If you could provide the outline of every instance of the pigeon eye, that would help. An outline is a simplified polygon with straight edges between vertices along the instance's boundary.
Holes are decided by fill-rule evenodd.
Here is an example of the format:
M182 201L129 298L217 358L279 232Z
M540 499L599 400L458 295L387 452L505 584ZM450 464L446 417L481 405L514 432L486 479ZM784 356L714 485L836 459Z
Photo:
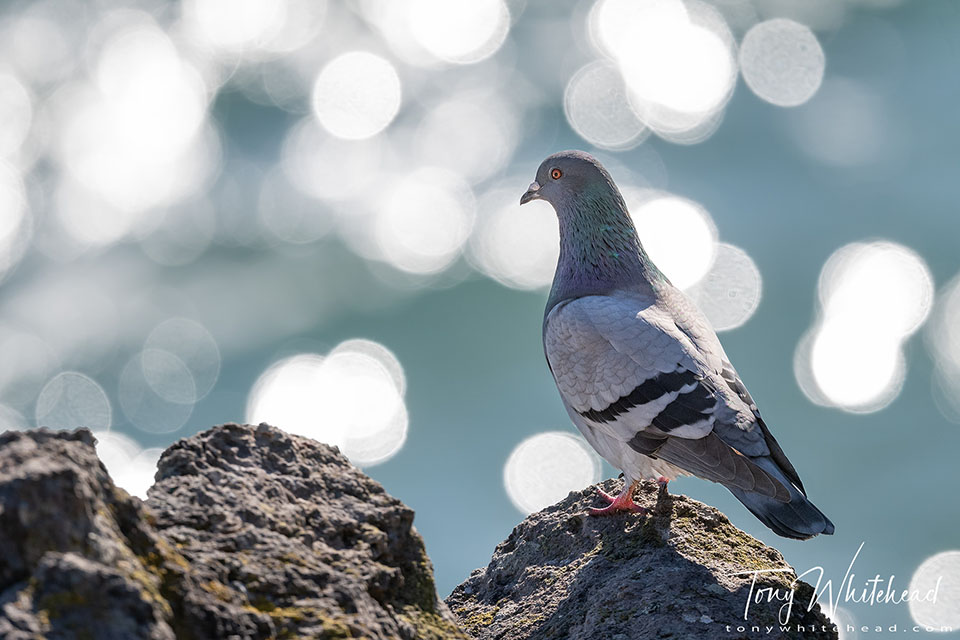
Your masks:
M552 179L557 180L561 178L563 174L561 170L557 168L555 168L551 170L550 174Z

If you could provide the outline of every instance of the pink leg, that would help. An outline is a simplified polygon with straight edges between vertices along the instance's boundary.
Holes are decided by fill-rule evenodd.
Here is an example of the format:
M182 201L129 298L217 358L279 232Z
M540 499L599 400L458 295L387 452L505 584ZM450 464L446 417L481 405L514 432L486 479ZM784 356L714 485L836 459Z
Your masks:
M648 511L633 501L632 495L637 483L635 482L628 486L625 484L624 489L615 497L601 490L598 490L599 495L610 504L603 508L594 508L589 510L589 514L594 516L607 515L613 515L622 512L645 513Z

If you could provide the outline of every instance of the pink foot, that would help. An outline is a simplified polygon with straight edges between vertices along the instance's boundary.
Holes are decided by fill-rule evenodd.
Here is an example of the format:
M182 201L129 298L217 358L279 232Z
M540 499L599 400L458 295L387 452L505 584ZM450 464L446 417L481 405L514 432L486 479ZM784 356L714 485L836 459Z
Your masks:
M597 490L598 495L609 503L614 503L617 498L607 493L603 490L599 488Z
M632 496L636 483L627 486L615 497L603 491L598 489L599 495L610 504L603 508L593 508L589 510L589 514L593 516L614 515L622 512L647 513L646 509L636 504L633 500Z

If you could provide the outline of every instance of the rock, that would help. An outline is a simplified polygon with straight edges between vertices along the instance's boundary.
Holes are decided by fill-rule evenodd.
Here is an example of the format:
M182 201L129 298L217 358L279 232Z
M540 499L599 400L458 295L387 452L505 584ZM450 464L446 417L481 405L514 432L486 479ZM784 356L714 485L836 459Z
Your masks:
M445 605L437 597L430 563L421 538L413 527L414 512L347 461L336 449L265 425L253 427L228 424L176 443L161 456L156 484L149 492L148 506L155 515L157 529L184 557L202 589L184 600L183 620L201 637L282 637L463 638Z
M798 580L779 552L734 527L720 511L681 495L658 497L657 484L645 482L635 498L641 505L657 509L649 516L624 515L588 518L587 509L598 504L595 486L569 495L566 499L525 519L496 550L488 567L477 570L446 599L447 604L473 638L484 640L564 639L568 640L676 638L838 638L833 624L816 606L808 612L813 588ZM787 630L782 630L778 618L783 601L753 600L746 621L744 616L753 577L736 573L788 568L788 572L759 575L754 589L773 588L784 597L797 588ZM621 480L610 480L599 485L608 492L617 493Z
M443 604L436 596L431 564L413 524L413 512L352 465L336 449L271 427L227 424L181 441L164 452L146 504L115 487L97 458L90 432L13 431L0 436L0 639L172 639L347 638L420 640L463 639L496 639L773 638L836 638L835 630L818 608L806 611L812 592L790 572L764 574L755 585L787 594L796 585L795 603L786 633L777 620L783 602L755 601L743 620L753 576L736 573L788 567L779 553L733 527L721 512L683 496L658 497L655 483L644 485L637 499L656 510L652 516L585 517L586 510L597 503L593 486L525 519L499 547L487 568L475 571ZM612 492L619 488L619 480L600 485Z
M50 639L89 637L120 640L126 638L174 639L170 604L163 595L167 577L158 568L165 556L173 561L177 556L149 525L140 503L115 487L97 458L90 432L82 429L74 433L41 430L32 432L9 432L0 436L0 637L10 640L44 637Z
M336 449L265 425L256 427L227 424L181 441L165 451L146 505L115 488L96 457L90 432L11 432L0 436L0 637L5 638L214 638L389 638L434 640L466 637L436 594L431 565L413 522L413 512L353 466Z

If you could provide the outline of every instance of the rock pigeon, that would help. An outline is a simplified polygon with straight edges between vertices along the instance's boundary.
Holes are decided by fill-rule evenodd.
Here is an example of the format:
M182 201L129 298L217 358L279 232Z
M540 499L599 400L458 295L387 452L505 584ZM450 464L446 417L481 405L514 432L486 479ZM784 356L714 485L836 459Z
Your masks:
M703 314L652 262L644 250L620 192L607 171L589 153L566 150L545 159L520 203L542 198L555 208L560 227L560 255L543 320L543 343L548 364L572 421L597 452L624 474L624 490L616 497L600 492L610 506L590 511L595 515L645 511L633 502L633 490L643 478L658 478L662 486L679 475L693 475L725 485L761 522L783 537L802 539L835 532L833 523L807 499L800 477L763 421L754 402Z

